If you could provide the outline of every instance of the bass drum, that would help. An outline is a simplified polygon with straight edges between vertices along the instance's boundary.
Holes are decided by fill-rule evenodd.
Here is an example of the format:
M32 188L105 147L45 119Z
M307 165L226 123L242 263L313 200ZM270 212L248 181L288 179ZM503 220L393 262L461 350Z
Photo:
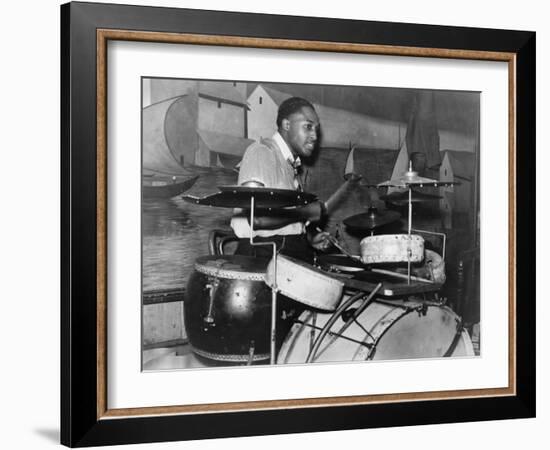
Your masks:
M450 356L474 356L473 346L467 332L461 328L459 317L449 308L435 303L407 301L390 301L375 300L362 310L362 301L358 300L338 317L319 345L317 341L323 329L334 315L311 310L305 311L294 324L284 342L278 355L278 364L314 362L342 362L372 360L385 360L427 358ZM317 344L318 348L314 355L309 355Z

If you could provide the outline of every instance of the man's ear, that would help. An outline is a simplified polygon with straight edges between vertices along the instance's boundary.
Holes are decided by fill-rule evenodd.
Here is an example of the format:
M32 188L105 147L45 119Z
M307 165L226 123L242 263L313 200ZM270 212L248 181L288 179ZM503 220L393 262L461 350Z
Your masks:
M281 123L282 129L285 129L283 130L288 131L290 127L290 121L286 118L284 119L283 119Z

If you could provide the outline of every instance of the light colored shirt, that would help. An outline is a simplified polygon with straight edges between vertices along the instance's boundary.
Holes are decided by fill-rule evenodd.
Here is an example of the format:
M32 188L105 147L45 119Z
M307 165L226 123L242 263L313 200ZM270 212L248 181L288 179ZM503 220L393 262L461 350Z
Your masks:
M299 177L297 175L297 168L301 165L301 161L299 157L295 157L292 153L287 144L282 137L277 131L273 136L272 139L279 148L285 160L290 164L293 169L294 177L293 184L295 189L300 190L302 188Z
M288 146L278 132L270 139L265 139L258 143L254 143L246 149L240 167L238 181L239 185L252 181L261 183L266 187L296 190L301 189L300 182L292 165L294 158ZM296 222L277 229L261 230L254 230L254 236L265 237L280 235L290 235L301 234L305 232L305 225L301 222ZM238 216L231 218L231 226L238 238L249 238L251 228L247 217ZM243 210L237 209L235 213L240 214Z

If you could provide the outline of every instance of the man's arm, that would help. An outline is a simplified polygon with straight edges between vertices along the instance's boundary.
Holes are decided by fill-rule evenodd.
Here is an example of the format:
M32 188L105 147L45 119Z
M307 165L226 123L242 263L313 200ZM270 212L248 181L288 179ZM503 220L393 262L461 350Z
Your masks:
M277 229L296 222L317 222L321 220L324 212L324 206L319 200L302 207L292 208L284 208L273 210L267 210L257 209L255 212L254 223L253 225L255 229ZM247 214L247 219L250 224L250 218Z

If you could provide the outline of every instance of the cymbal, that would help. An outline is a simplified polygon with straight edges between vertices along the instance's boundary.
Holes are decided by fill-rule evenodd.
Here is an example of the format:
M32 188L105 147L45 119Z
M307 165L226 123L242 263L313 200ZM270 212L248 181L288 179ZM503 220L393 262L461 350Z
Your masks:
M391 203L397 205L404 205L408 204L409 200L409 190L399 192L393 192L389 194L381 196L380 199ZM442 197L438 195L424 193L411 189L411 202L415 203L439 200Z
M401 176L378 184L376 187L396 187L407 188L411 186L424 187L432 186L435 187L442 186L440 187L448 186L452 186L460 184L460 183L452 181L442 181L434 179L419 176L417 171L409 170Z
M317 200L316 196L312 194L292 190L250 186L218 186L219 192L201 198L190 195L186 195L182 196L183 200L195 204L220 207L250 209L251 203L253 197L255 208L262 209L285 208L283 207L302 206Z
M354 272L367 270L365 266L360 260L348 257L347 255L341 254L326 254L320 253L317 255L317 259L321 267L328 270L335 269L338 271L347 272Z
M348 227L360 230L371 230L396 221L402 216L397 211L379 211L375 208L370 207L367 212L346 218L343 222Z

